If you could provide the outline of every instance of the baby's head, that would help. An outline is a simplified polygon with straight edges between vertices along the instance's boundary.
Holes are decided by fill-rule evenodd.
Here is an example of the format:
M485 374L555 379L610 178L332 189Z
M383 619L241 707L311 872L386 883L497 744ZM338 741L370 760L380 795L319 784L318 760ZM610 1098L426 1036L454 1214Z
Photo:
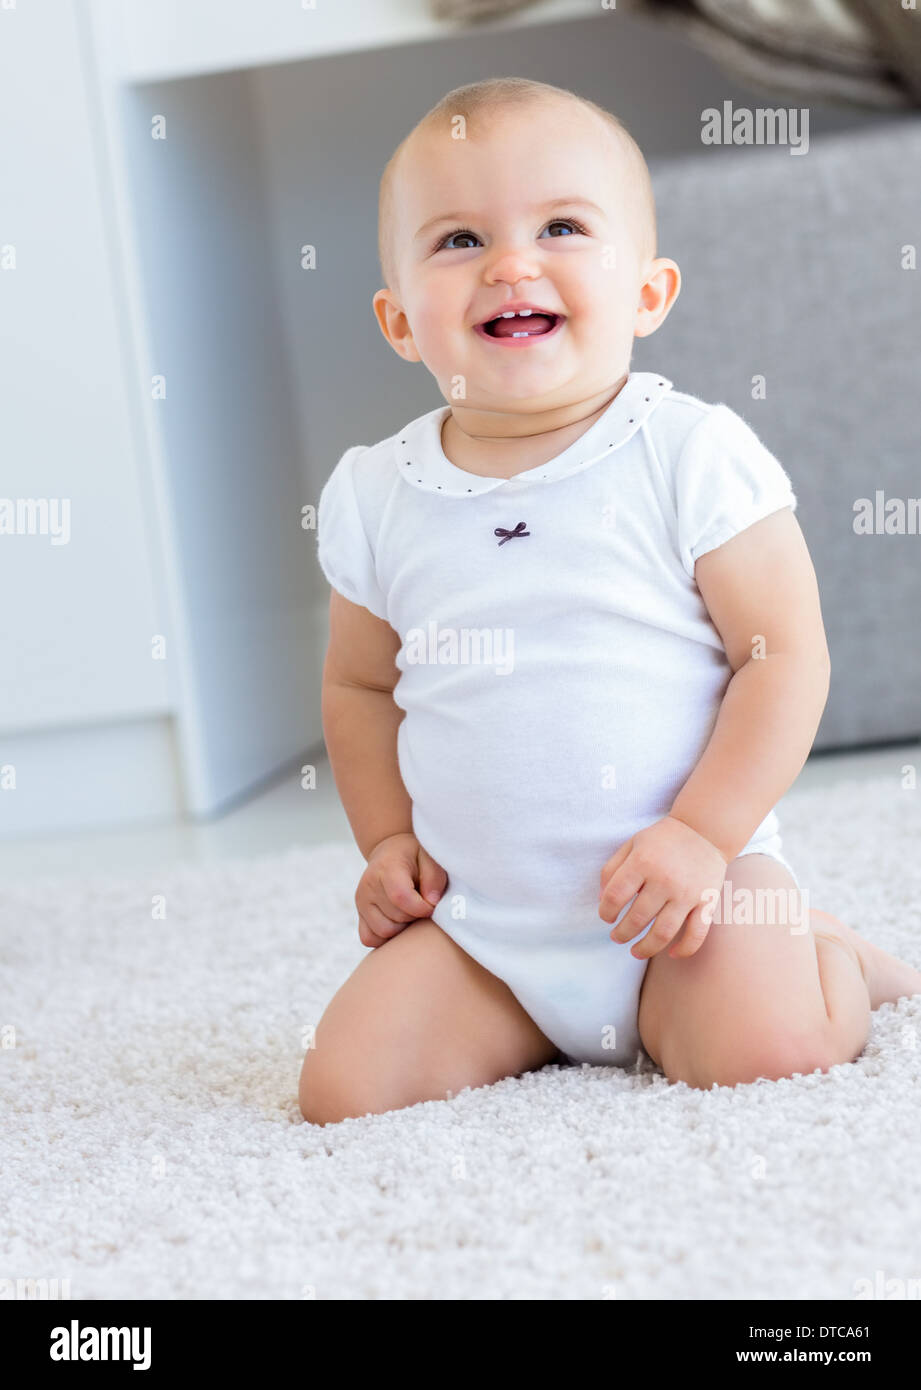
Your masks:
M380 180L379 250L386 287L374 295L374 309L385 337L406 361L423 361L437 380L445 399L479 411L549 409L596 396L621 379L629 368L633 339L653 332L664 319L680 289L680 273L674 261L657 258L655 205L646 161L632 137L612 113L563 89L515 77L477 83L450 91L397 147ZM557 317L532 315L508 321L522 337L501 340L482 324L520 300Z

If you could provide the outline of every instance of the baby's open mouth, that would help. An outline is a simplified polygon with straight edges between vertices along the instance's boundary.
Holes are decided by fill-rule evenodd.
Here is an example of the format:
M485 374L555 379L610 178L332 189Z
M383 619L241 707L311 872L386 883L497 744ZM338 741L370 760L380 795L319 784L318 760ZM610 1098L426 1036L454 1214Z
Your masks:
M490 337L499 339L536 337L551 333L562 321L562 316L553 313L534 310L523 310L515 312L506 312L477 326L477 331Z

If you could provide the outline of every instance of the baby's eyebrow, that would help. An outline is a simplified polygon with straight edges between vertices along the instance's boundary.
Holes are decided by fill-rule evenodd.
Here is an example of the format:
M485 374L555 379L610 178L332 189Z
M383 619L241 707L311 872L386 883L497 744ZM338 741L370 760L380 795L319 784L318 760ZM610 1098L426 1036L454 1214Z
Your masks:
M532 205L531 211L539 212L562 206L577 206L590 208L600 216L604 216L603 209L593 201L579 196L573 197L556 197L537 205ZM414 240L418 240L434 227L443 222L461 222L477 220L462 212L441 213L429 220L421 226L415 235Z

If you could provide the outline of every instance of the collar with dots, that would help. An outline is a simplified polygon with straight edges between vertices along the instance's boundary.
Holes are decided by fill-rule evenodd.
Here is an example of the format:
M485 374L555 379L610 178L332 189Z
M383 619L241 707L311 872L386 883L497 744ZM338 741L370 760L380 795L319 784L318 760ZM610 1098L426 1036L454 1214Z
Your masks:
M525 484L555 481L587 468L626 443L640 428L672 386L670 381L659 373L633 372L606 411L575 443L551 460L506 479L473 474L456 466L445 456L441 444L442 425L451 407L443 406L415 419L394 437L399 471L405 481L419 490L457 497L475 496L502 487L517 491Z

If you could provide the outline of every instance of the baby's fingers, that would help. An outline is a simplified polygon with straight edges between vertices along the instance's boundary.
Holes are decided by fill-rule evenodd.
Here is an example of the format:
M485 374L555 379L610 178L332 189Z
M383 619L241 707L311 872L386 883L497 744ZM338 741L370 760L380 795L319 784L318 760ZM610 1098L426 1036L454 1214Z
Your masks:
M360 922L364 922L372 935L378 939L374 942L365 944L378 944L395 936L407 925L406 921L394 920L385 909L364 895L358 894L355 899Z
M618 870L628 857L633 847L633 838L622 844L615 853L611 855L602 867L600 878L600 890L603 895L613 874Z
M382 866L378 880L379 890L373 896L387 914L397 920L410 921L431 915L433 904L425 899L415 887L413 875L408 865L402 862Z
M444 893L448 880L447 872L425 850L420 847L419 858L419 891L424 899L430 904L434 905Z
M622 944L632 940L643 932L650 922L666 906L666 895L653 884L646 883L638 894L635 901L610 934L612 940Z
M361 943L365 946L371 948L376 948L383 944L387 938L379 935L370 927L365 917L359 913L359 919L358 932Z
M688 914L683 928L669 951L670 956L678 959L687 958L696 953L708 935L712 921L712 907L708 904L700 904Z
M669 903L660 910L652 926L645 936L631 948L631 954L638 959L647 959L656 954L671 942L680 930L687 914L686 905Z
M640 892L644 884L644 875L631 862L621 866L611 878L601 895L599 903L599 914L604 921L614 923L628 903ZM653 914L651 912L645 920L648 921Z

